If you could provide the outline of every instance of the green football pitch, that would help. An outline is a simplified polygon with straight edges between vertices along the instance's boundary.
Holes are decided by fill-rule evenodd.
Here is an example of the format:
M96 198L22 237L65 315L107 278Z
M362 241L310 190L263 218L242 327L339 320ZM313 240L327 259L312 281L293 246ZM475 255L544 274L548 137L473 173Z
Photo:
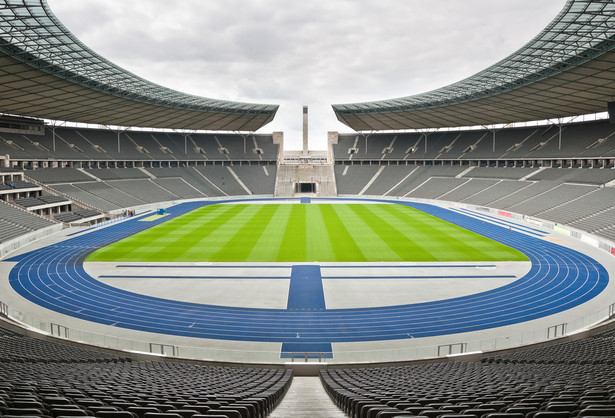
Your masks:
M214 204L205 206L100 249L90 255L86 261L218 262L338 262L419 261L518 261L528 259L516 250L407 206L395 204Z

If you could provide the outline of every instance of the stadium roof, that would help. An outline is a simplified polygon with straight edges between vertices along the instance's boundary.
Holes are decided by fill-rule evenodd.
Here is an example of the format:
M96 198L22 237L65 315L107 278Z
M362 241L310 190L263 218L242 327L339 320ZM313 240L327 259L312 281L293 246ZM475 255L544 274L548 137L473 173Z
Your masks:
M242 131L255 131L272 120L279 106L224 101L190 95L166 88L143 79L115 65L94 52L77 39L53 14L45 0L5 0L0 3L0 113L84 123L159 128Z
M511 55L492 66L466 79L442 88L421 94L394 99L371 102L332 105L337 117L341 122L358 131L413 129L487 125L559 118L607 111L607 102L615 100L615 2L611 0L569 0L562 10L550 24L527 44Z

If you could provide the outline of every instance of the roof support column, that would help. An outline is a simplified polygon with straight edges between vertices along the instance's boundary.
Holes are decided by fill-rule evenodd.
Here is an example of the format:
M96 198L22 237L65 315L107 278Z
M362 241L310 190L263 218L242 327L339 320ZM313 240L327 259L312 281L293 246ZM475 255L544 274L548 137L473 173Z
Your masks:
M371 131L367 134L363 134L365 133L360 132L360 135L364 136L365 144L365 154L369 153L368 152L368 137L374 134L375 132L376 131Z
M247 152L247 139L251 134L252 133L244 134L240 133L242 132L237 131L236 133L241 136L242 136L243 140L243 148L244 156Z
M187 129L176 130L174 129L175 132L177 132L184 137L184 152L186 155L188 154L187 149L187 138L193 133L197 131L193 130L185 130Z
M509 126L511 124L507 124L502 126L501 124L499 128L498 129L498 125L483 125L482 127L492 132L492 152L495 153L496 151L496 133L500 130L505 128Z
M57 128L66 124L66 121L65 121L58 125L56 125L57 121L53 120L55 121L50 122L52 123L52 129L51 127L52 133L52 149L55 153L56 149L56 131L55 133L56 128Z
M420 138L419 136L419 142L421 137L425 137L424 138L425 140L425 148L424 152L425 154L426 155L428 151L428 136L433 133L438 131L438 129L435 129L431 130L422 130L421 132L421 136Z
M120 134L127 131L131 129L130 127L123 128L118 126L115 130L113 127L105 125L105 127L109 130L117 133L117 153L120 154L121 150L120 138Z
M563 119L565 118L558 118L556 123L549 120L547 121L555 125L557 125L559 130L558 135L558 149L561 150L562 146L562 136L563 126L573 122L578 116L576 116L571 118L568 120Z

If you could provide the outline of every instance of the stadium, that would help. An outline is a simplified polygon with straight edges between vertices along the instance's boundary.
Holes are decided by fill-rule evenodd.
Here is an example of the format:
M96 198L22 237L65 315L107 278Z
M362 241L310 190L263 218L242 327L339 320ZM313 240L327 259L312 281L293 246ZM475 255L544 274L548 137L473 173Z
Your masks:
M520 50L469 78L422 94L380 101L331 105L333 114L353 133L329 131L326 151L308 149L309 107L303 107L303 148L299 151L284 150L284 132L256 133L275 119L279 105L227 101L186 94L155 84L123 69L91 50L63 25L44 0L8 0L0 5L0 417L357 417L523 418L615 416L615 300L612 279L615 269L615 4L611 1L568 0L553 21Z

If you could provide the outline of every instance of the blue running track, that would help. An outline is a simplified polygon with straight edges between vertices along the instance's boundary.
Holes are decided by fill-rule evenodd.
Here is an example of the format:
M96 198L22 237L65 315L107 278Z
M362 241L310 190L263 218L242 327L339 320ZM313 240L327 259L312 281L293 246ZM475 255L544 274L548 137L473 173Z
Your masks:
M423 303L369 308L343 309L327 309L324 304L316 309L302 309L301 301L289 300L290 309L257 309L198 304L151 297L118 289L95 280L84 271L83 261L94 250L204 205L220 202L188 202L168 209L169 215L157 221L139 223L137 218L103 228L97 228L59 243L9 259L17 263L10 273L10 283L19 294L37 304L60 313L82 319L129 329L182 336L242 341L278 342L294 348L304 343L305 351L315 351L334 342L351 342L404 339L410 334L415 338L472 331L504 326L531 320L564 311L588 301L604 290L608 283L608 274L603 266L585 254L520 232L508 232L508 226L495 225L454 211L427 204L399 202L500 242L524 253L531 260L531 269L525 276L505 286L469 296ZM302 268L296 270L295 274L320 274ZM323 296L316 292L311 297L320 304Z

